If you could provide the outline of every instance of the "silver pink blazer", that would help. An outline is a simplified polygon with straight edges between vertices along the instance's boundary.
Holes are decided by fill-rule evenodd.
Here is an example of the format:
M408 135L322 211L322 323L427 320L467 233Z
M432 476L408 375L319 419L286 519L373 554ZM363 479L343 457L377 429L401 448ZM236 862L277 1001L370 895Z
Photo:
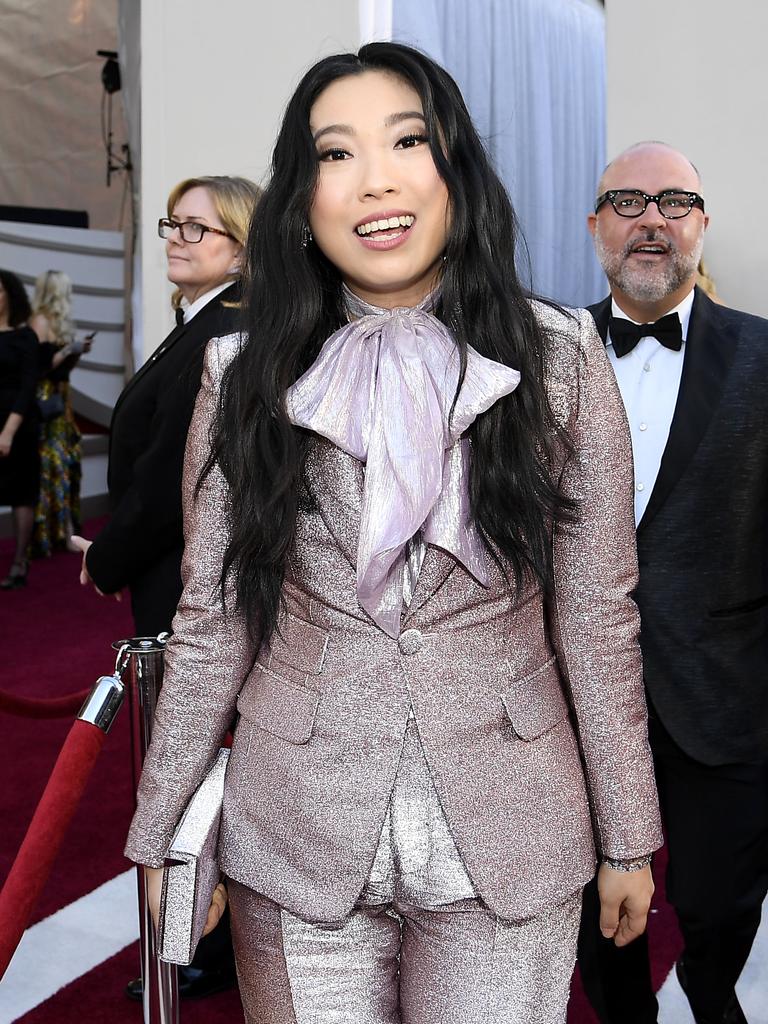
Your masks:
M630 594L637 583L631 449L623 405L592 318L583 311L572 318L537 304L540 323L554 338L546 378L551 405L576 446L570 459L563 452L552 470L582 507L579 522L554 536L555 588L547 601L532 579L513 603L502 574L494 567L487 590L441 549L429 547L399 639L389 638L357 605L355 586L363 465L322 438L312 440L304 482L312 499L298 515L296 543L283 587L287 610L279 635L253 651L241 616L222 610L218 585L230 514L226 483L216 468L195 497L195 484L209 449L209 431L224 368L238 348L236 336L211 341L188 441L184 482L185 529L184 588L167 651L165 678L125 853L137 862L160 867L183 807L213 761L236 709L240 713L227 775L219 858L226 873L304 918L334 922L350 912L368 877L396 772L411 706L440 802L473 885L493 912L510 919L528 917L570 895L594 874L595 852L621 859L647 854L662 843L644 700L637 610Z

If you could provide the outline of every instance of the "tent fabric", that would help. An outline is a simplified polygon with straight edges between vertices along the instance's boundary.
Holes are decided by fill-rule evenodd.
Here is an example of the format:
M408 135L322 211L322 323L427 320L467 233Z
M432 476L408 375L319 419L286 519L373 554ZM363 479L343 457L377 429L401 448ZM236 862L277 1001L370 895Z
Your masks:
M97 49L116 50L117 0L69 0L65 3L48 4L27 0L2 0L0 51L0 192L6 205L88 211L92 229L117 229L128 223L130 207L123 203L124 175L113 176L111 188L106 186L106 156L102 138L101 115L104 91L100 77L105 58L97 56ZM125 140L120 93L113 95L113 133L117 150Z
M607 289L585 223L605 161L605 62L604 13L583 0L455 0L392 0L392 39L418 46L447 68L457 80L478 129L513 200L529 250L533 289L564 304L581 306L600 299Z

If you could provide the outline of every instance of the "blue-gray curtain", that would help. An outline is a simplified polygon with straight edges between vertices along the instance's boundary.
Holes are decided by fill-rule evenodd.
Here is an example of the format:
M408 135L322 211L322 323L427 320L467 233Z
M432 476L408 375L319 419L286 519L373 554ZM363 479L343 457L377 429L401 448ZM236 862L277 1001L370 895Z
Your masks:
M448 69L460 86L479 131L512 198L529 249L533 290L567 305L585 305L602 297L608 291L585 225L605 159L605 68L603 11L582 0L392 0L392 39L418 46ZM523 261L518 269L526 275Z

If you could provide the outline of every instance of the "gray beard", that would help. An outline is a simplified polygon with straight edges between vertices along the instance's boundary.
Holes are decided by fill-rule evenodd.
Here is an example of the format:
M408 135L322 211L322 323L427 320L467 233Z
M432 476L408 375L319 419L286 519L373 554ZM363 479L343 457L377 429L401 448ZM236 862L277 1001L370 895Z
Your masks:
M703 232L690 254L684 254L666 239L669 249L669 258L663 266L632 264L628 262L632 248L637 244L638 239L633 239L618 253L605 247L598 233L594 238L597 256L611 286L615 286L632 299L641 302L658 302L673 293L696 273L701 257L704 241ZM653 237L646 237L641 241L649 242L658 241Z

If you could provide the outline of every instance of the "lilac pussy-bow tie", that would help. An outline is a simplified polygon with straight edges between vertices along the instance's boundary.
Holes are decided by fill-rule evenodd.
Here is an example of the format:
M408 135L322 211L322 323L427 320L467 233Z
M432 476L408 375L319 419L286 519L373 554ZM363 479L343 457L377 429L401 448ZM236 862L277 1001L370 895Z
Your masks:
M361 606L390 637L399 636L408 541L422 528L424 541L450 552L485 587L488 582L488 560L483 544L471 521L468 488L468 442L459 439L478 416L516 388L520 380L519 371L485 358L468 345L465 377L451 417L451 410L460 374L460 350L448 329L432 313L434 293L415 308L383 309L369 305L345 288L345 299L350 316L356 318L328 338L314 363L287 392L287 410L292 423L321 435L366 465L357 560L357 597Z

